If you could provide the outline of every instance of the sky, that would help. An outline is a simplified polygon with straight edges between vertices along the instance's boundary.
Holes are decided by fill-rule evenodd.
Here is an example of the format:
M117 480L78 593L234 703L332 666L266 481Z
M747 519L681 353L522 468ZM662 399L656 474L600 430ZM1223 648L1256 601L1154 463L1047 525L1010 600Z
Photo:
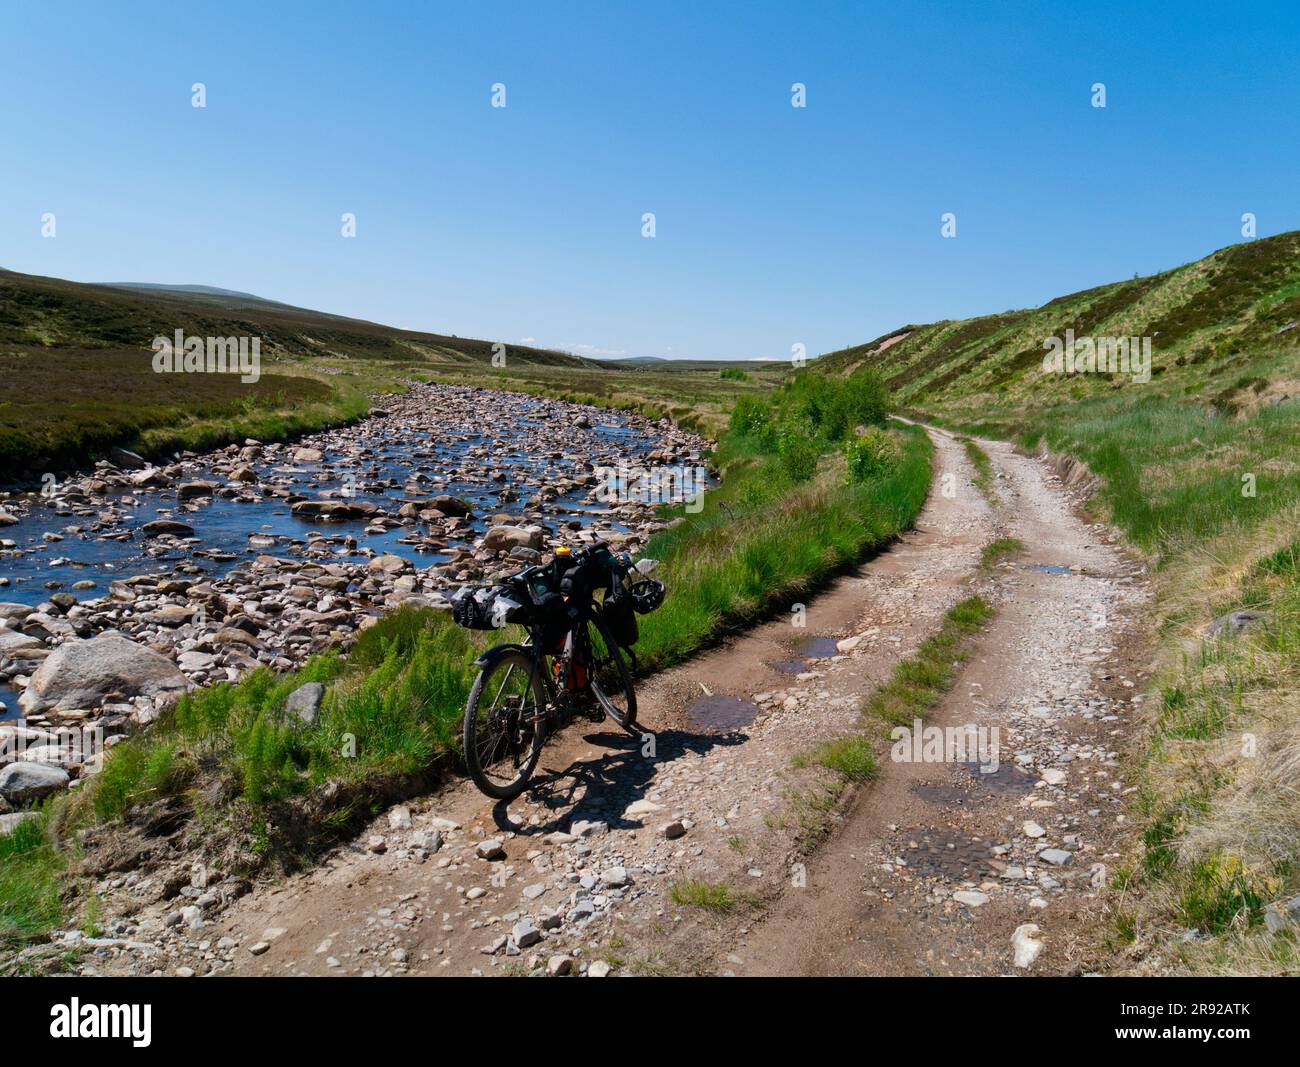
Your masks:
M1260 3L590 3L70 3L0 1L0 267L70 279L212 285L402 327L567 349L584 355L724 359L789 357L795 344L811 355L867 341L900 325L1032 306L1065 293L1174 266L1242 239L1242 214L1254 213L1260 237L1300 227L1300 5ZM942 236L944 214L956 215L956 237ZM355 216L355 237L342 237L344 213ZM794 84L805 85L805 107L792 107ZM1106 107L1094 107L1094 84L1104 83ZM194 83L203 83L206 107L194 107ZM491 106L501 83L506 107Z

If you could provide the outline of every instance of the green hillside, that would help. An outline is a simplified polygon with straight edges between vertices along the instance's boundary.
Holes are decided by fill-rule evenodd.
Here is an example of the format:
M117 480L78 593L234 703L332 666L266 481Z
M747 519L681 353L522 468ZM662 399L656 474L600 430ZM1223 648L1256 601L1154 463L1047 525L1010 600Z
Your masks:
M239 293L190 287L85 284L0 270L0 346L148 349L154 335L171 335L177 328L198 336L260 336L264 356L375 359L413 363L490 364L493 342L400 329L283 304ZM562 352L509 345L509 359L526 365L593 366L592 361Z
M1133 337L1151 339L1152 377L1162 394L1210 402L1225 411L1254 408L1282 394L1295 395L1300 385L1295 379L1296 356L1300 346L1300 231L1226 247L1200 260L1154 275L1105 285L1057 298L1038 308L900 328L876 340L820 357L815 365L823 371L842 374L858 367L877 367L902 404L924 405L953 417L1001 415L1009 419L1036 407L1105 396L1132 384L1131 374L1044 374L1044 340L1053 337Z

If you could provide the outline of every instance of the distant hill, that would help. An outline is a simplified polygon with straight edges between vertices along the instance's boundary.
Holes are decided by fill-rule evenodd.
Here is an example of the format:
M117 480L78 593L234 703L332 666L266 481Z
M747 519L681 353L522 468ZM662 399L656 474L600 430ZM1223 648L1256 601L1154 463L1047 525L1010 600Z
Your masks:
M667 370L718 371L725 369L735 369L753 373L768 373L776 377L788 370L789 365L786 361L768 360L723 360L673 359L645 356L606 360L602 363L611 369L626 370L642 370L660 372Z
M97 458L115 444L152 456L165 456L181 448L200 449L253 437L265 440L285 438L358 418L369 408L368 395L403 388L408 381L441 378L495 384L503 375L552 374L566 378L602 372L607 365L566 353L508 344L504 369L493 364L494 341L411 331L284 304L245 293L198 285L171 286L142 283L85 284L0 270L0 484L36 481L44 472L67 470ZM260 379L246 384L238 374L155 374L152 341L179 331L198 337L259 337Z
M263 356L323 356L458 365L491 364L494 341L405 330L281 303L250 294L198 285L172 286L143 283L87 284L0 270L0 346L137 349L147 351L154 336L172 334L177 329L203 336L260 335ZM526 365L593 367L603 364L567 353L511 344L506 347L510 362Z
M132 282L113 282L104 284L116 288L148 290L202 294L224 297L231 297L265 303L278 303L252 294L210 286L191 284L175 284Z
M1132 337L1150 339L1152 378L1162 390L1210 400L1224 409L1259 403L1280 388L1296 395L1300 382L1279 382L1279 374L1260 371L1276 357L1289 366L1300 348L1300 231L1228 246L1204 258L1158 274L1103 285L1055 299L1037 308L900 328L867 343L821 356L811 365L822 372L844 375L866 366L877 369L902 403L958 413L967 410L1062 403L1100 395L1131 382L1131 375L1044 373L1047 338Z

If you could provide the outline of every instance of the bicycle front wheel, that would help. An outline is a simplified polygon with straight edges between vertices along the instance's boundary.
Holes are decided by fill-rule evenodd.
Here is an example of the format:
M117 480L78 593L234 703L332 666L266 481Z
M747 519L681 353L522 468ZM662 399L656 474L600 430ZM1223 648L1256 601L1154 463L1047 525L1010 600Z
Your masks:
M635 692L629 667L621 646L613 639L603 619L594 615L584 622L587 651L591 668L589 686L599 705L614 722L629 733L635 733L637 710Z
M483 666L470 692L463 727L464 754L471 778L482 792L497 799L513 799L525 789L539 759L545 736L545 691L532 659L521 651L509 650L493 658Z

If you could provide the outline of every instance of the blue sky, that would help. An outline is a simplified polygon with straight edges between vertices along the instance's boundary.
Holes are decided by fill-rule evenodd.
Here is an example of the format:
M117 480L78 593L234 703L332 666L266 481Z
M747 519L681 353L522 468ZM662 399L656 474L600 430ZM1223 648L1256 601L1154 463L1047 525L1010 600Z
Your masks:
M795 342L812 354L868 340L900 324L1026 307L1079 288L1172 266L1239 240L1242 212L1255 212L1261 236L1299 227L1300 10L1293 4L755 4L240 4L75 4L6 2L0 12L0 267L87 281L139 280L215 285L395 325L601 354L707 358L788 357ZM957 238L940 237L942 213L957 214ZM339 236L343 212L356 213L357 238ZM792 83L807 85L807 108L791 108ZM207 108L191 107L192 83L206 83ZM1091 85L1106 83L1107 108L1091 107ZM491 108L491 86L505 83L507 107ZM41 237L43 213L56 214L57 237ZM656 214L656 237L641 237L643 212Z

